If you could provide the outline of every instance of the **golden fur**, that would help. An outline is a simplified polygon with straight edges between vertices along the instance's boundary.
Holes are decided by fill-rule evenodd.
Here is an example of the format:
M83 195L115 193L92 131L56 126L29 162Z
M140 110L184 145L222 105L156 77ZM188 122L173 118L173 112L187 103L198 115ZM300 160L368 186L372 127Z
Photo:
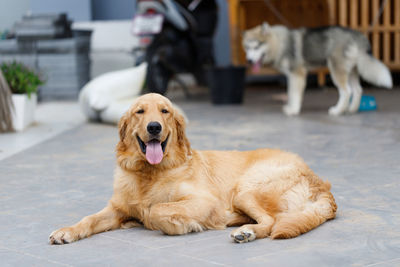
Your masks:
M169 100L159 94L148 94L139 98L121 119L119 125L120 140L117 146L117 166L115 172L114 193L108 204L102 211L84 218L75 225L54 231L50 236L50 244L60 244L72 242L103 231L142 225L148 229L159 230L170 235L178 235L210 229L223 229L229 226L242 226L234 230L231 236L237 242L242 243L269 236L274 239L295 237L316 227L327 220L335 217L336 205L328 182L324 182L296 155L278 150L264 149L243 152L233 151L197 151L191 148L185 133L185 121L181 114L173 108ZM158 121L162 126L160 140L168 140L162 161L155 165L150 165L140 147L137 136L146 142L150 140L145 126L152 121Z

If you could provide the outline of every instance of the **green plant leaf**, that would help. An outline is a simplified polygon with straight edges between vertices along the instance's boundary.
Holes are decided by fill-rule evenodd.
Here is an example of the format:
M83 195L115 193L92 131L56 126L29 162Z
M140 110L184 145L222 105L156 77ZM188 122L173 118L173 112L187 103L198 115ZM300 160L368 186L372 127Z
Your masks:
M14 62L6 62L2 63L0 67L11 89L12 93L21 94L26 93L30 99L31 93L36 93L39 86L44 84L44 80L41 79L40 75L22 63Z

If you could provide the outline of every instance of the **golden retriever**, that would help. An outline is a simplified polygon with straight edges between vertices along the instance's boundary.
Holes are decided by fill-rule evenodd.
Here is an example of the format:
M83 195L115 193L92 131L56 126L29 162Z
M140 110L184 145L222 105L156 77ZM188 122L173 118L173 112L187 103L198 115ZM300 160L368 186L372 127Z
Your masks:
M85 217L75 225L54 231L49 238L50 244L66 244L105 231L142 225L150 230L160 230L167 235L178 235L210 229L223 229L229 226L242 226L232 231L231 236L234 241L241 243L267 237L274 239L295 237L316 227L327 220L335 217L336 205L334 198L330 191L330 184L321 180L304 162L299 156L278 150L264 149L243 152L235 151L197 151L192 149L185 133L185 122L183 116L175 109L167 98L157 94L147 94L140 97L122 117L119 124L120 141L117 146L117 165L114 179L114 193L107 206L98 213Z

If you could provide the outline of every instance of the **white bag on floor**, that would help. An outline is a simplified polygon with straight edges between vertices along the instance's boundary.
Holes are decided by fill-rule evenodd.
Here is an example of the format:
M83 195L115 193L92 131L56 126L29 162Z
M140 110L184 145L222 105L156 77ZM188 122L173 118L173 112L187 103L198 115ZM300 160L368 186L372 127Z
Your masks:
M110 72L99 76L87 83L82 89L79 96L79 102L82 110L86 117L91 120L99 120L103 122L112 123L116 124L133 102L135 98L139 96L145 80L147 69L147 64L145 62L138 66L123 70Z

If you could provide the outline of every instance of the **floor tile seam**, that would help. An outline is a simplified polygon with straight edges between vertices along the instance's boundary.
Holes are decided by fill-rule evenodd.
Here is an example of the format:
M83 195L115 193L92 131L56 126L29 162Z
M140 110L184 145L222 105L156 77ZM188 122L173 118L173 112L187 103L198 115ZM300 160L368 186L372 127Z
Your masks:
M114 240L118 241L139 247L142 247L147 249L156 250L157 248L152 247L139 244L135 243L131 241L118 238L112 237L105 235L100 235L103 237Z
M212 264L220 266L227 266L224 264L212 261L204 260L206 259L199 258L184 254L180 253L173 253L173 254L190 258L195 260ZM136 244L130 241L117 238L103 235L103 237L109 238L110 239L119 241L127 243L138 247L143 247L152 250L158 250L162 248L157 248Z
M22 246L18 249L26 249L35 247L39 246L43 246L43 244L50 246L51 246L48 240L46 243L42 242L34 243L29 245L23 246Z
M6 250L20 254L26 256L49 262L49 263L56 264L62 266L66 266L71 267L74 265L67 264L60 262L56 261L46 258L41 257L33 254L16 249L12 249L7 247L1 246L0 247L0 248Z
M374 124L372 123L363 123L355 125L350 121L330 121L329 125L332 126L338 126L349 127L353 128L356 126L362 128L372 129L379 130L388 130L388 127ZM310 121L320 124L327 124L324 117L313 118L304 116L305 119L309 119L307 120ZM395 127L395 126L391 129L400 129L400 127Z
M245 260L256 260L258 258L264 257L266 256L275 255L280 253L294 250L300 247L297 245L295 246L291 246L278 251L272 252L267 253L251 257L250 257Z
M215 239L220 238L224 235L221 234L220 236L216 236L204 238L198 239L192 241L188 241L188 242L193 243L195 243L203 241L211 240ZM169 248L174 247L180 245L178 244L174 245L170 245L159 247L157 248L160 249Z
M257 260L259 258L267 256L275 255L280 253L294 250L298 248L299 247L297 244L296 246L292 246L287 248L285 248L282 250L269 253L263 254L256 256L248 258L246 259L251 261L253 260ZM393 261L400 260L400 258L395 258L387 261L383 261L371 264L372 265L364 265L365 267L368 266L373 266L384 263Z
M158 247L152 247L140 244L138 244L128 240L118 238L107 236L109 235L100 235L102 236L111 239L127 243L137 246L145 247L146 248L156 250L160 249L169 248L176 246L179 246L181 243L180 244L170 245ZM215 237L204 238L192 241L192 243L208 240L213 239L220 238L217 236Z
M397 261L400 261L400 257L396 258L388 260L378 262L366 265L364 265L364 267L368 267L375 266L382 264L389 263Z
M0 163L5 160L9 159L17 155L44 143L53 139L69 131L73 130L86 124L85 122L81 122L81 123L74 125L63 130L53 135L48 136L48 137L41 140L36 143L32 144L29 145L24 148L13 153L8 155L9 156L1 157L0 159Z
M194 257L193 256L182 253L173 253L180 256L182 256L195 260L211 264L221 266L230 266L219 262L218 262L207 260L202 258Z
M366 184L368 185L354 185L354 188L340 191L341 196L342 195L346 194L353 193L358 189L370 189L371 185L370 185ZM373 190L380 189L390 188L393 186L400 185L400 180L398 181L391 182L387 184L377 184L373 185Z

